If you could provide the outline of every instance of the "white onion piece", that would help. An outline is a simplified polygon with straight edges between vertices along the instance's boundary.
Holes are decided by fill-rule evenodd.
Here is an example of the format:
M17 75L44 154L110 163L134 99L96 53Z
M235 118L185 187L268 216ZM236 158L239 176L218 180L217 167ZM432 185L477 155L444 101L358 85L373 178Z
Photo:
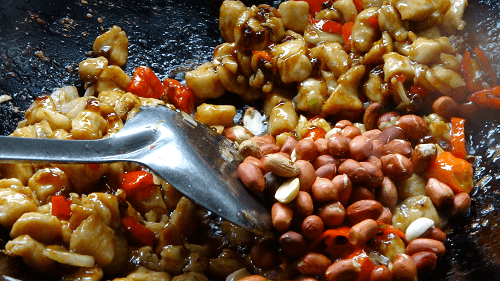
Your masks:
M43 252L44 256L60 263L80 267L95 267L95 258L92 256L79 254L67 251L65 248L58 246L48 246Z

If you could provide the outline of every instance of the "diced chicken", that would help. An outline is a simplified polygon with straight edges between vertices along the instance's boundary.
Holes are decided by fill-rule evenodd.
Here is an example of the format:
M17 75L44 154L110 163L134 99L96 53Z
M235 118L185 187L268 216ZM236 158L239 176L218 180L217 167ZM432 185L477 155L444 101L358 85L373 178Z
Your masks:
M211 98L217 98L221 96L225 93L225 90L215 70L214 71L214 66L210 61L197 67L195 70L190 71L185 74L186 83L189 88L193 90L195 97L200 100L205 100Z
M79 268L73 272L62 277L61 281L79 280L84 281L98 281L102 279L104 275L103 270L99 267L93 267L89 268Z
M343 23L350 21L351 21L357 17L358 12L353 0L338 0L334 2L334 6L333 7L340 13L342 17Z
M291 102L293 97L292 93L289 92L279 88L275 88L271 93L267 94L264 98L264 102L263 109L266 116L270 116L272 111L275 106L288 102Z
M68 177L70 181L74 188L74 191L79 194L83 193L87 193L91 191L98 183L100 181L106 170L105 165L101 164L59 164L55 166L61 169Z
M97 214L104 224L114 229L119 228L121 224L120 221L120 213L119 208L118 199L115 195L98 192L95 192L83 197L82 200L82 204L87 204L92 205Z
M140 106L140 99L135 95L129 92L128 92L124 94L120 97L114 108L116 113L122 120L125 120L129 111L138 106Z
M278 10L285 29L289 29L295 32L300 33L304 33L305 28L309 23L309 4L305 1L285 1L280 4Z
M424 20L437 10L437 8L433 0L400 0L395 3L395 5L401 15L401 19L405 20L420 21Z
M96 38L93 45L93 52L99 56L104 56L108 58L109 64L118 66L122 66L126 63L128 55L128 39L125 32L121 30L121 28L115 25L107 31L101 35Z
M129 249L127 239L126 237L115 232L115 254L113 260L107 266L103 267L104 272L109 275L117 275L122 272L125 267L129 261Z
M2 188L0 191L0 224L7 228L11 228L14 223L25 213L30 212L37 212L37 207L33 201L27 196L21 193L15 191L10 188Z
M443 52L447 53L451 53L455 52L455 48L451 44L447 37L440 37L436 39L429 39L422 37L420 37L412 43L409 49L409 58L416 62L425 64L429 63L434 60L439 60L439 55Z
M425 120L428 126L430 132L432 136L439 140L444 140L449 141L451 136L451 127L449 122L445 119L439 115L435 113L432 113L424 117L424 121Z
M311 45L313 46L323 42L336 42L340 44L344 44L344 41L341 34L337 33L330 33L323 31L320 30L311 25L310 25L305 28L304 33L304 39L307 44L307 45Z
M53 101L57 111L60 111L62 106L67 103L75 99L79 98L78 89L74 86L65 86L67 87L57 88L50 96Z
M408 226L415 220L419 218L424 217L428 218L434 221L436 227L440 225L440 219L438 214L433 204L429 197L422 195L418 196L410 197L405 200L394 209L392 220L392 225L405 232Z
M294 39L274 46L271 50L271 55L273 58L273 63L278 69L281 80L285 83L297 82L305 80L312 72L312 65L307 55L307 48L303 39Z
M70 191L71 189L71 185L69 180L67 176L63 171L58 168L46 168L38 170L29 180L28 183L29 188L34 191L38 199L44 204L48 203L47 199L51 196L63 190Z
M361 65L352 66L352 68L338 79L338 84L334 91L327 100L322 109L321 116L327 116L346 112L347 111L359 111L363 109L362 103L358 96L358 90L359 84L366 70L365 66Z
M82 111L86 109L88 100L89 100L89 97L82 97L75 99L61 106L60 112L68 117L68 118L73 119Z
M297 109L303 111L310 112L316 115L320 113L322 107L328 96L328 89L326 83L323 79L312 78L308 78L300 83L298 86L297 96L294 98Z
M126 92L120 91L101 91L98 95L98 99L100 103L100 104L113 106L114 108L117 105L120 99L125 93Z
M140 281L144 280L159 281L170 281L171 279L170 275L166 272L160 272L148 270L148 269L143 267L139 267L137 270L131 273L124 278L117 278L112 281ZM225 1L228 2L235 2L233 1ZM182 279L185 280L187 279Z
M98 93L102 91L109 90L119 90L126 91L127 87L131 80L131 78L125 73L123 69L115 65L110 65L103 70L98 77L96 84L95 91Z
M61 237L61 222L54 216L47 214L43 214L36 212L29 212L23 214L13 225L10 234L10 238L15 238L24 235L28 235L34 239L40 242L47 244L54 242Z
M384 81L384 76L381 65L380 67L377 67L370 71L368 78L364 83L362 87L362 90L365 94L368 99L373 102L379 102L385 104L387 103L390 95L387 88L387 84Z
M111 263L115 255L115 241L114 230L104 224L98 216L92 215L81 223L79 227L72 234L70 242L70 250L82 254L89 255L94 257L98 265L105 266Z
M384 65L383 69L384 73L384 80L387 82L393 77L398 74L403 75L408 79L413 79L415 72L412 63L408 57L400 55L401 54L394 52L383 55Z
M398 200L402 201L410 197L422 195L426 195L426 185L427 183L425 179L418 175L419 174L414 173L411 177L403 181L396 183L397 187Z
M298 114L293 106L292 102L284 102L272 108L269 116L267 132L273 135L277 135L284 132L288 132L292 130L297 126L298 122Z
M241 1L225 0L221 5L220 9L219 20L219 27L222 36L225 41L231 43L235 42L234 35L234 30L239 17L243 12L247 10L247 7Z
M33 124L38 123L45 119L49 124L52 130L61 129L68 131L71 129L71 120L63 114L48 109L42 108L36 108L30 112L31 113L26 115L26 124L29 125Z
M394 6L389 1L381 7L379 11L379 15L378 19L381 32L382 31L387 31L396 41L401 42L407 39L408 34L408 30L406 26L406 23L402 20L401 16Z
M443 18L442 25L449 33L453 32L457 30L463 30L466 23L462 19L465 9L468 4L468 0L450 0L451 3L448 9L445 13Z
M23 260L29 267L38 272L45 273L54 272L55 262L42 254L45 248L45 245L35 240L28 235L23 235L7 242L4 252L8 255L14 257L22 257Z
M94 84L103 70L108 67L108 61L105 57L101 56L97 58L89 58L80 62L78 69L80 79L88 85Z
M323 69L323 65L326 65L331 72L338 78L349 70L350 63L349 56L344 50L342 46L338 43L334 42L329 42L327 43L321 43L316 46L310 50L310 56L312 59L316 59L320 60L322 64L321 69Z
M29 179L33 175L34 171L32 164L24 163L1 163L0 166L0 174L1 178L8 179L17 179L19 180L21 185L25 185L27 184Z
M441 65L435 65L431 67L432 70L440 81L448 86L453 89L457 89L457 88L466 86L466 84L462 77L457 73L450 69L446 68Z
M373 27L370 22L370 18L373 17L377 18L379 9L378 7L374 7L363 10L356 18L355 23L353 27L351 37L352 47L356 50L360 52L365 52L369 51L374 43L377 39L378 27Z
M72 121L72 126L71 133L76 139L91 140L99 139L103 137L107 126L106 120L100 115L94 112L88 110L84 110L79 113Z

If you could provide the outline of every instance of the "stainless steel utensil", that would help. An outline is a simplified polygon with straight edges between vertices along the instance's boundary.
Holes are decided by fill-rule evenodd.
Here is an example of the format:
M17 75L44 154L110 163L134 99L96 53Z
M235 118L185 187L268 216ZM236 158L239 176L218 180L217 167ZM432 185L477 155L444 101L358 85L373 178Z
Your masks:
M269 212L264 205L243 186L237 176L237 168L240 161L237 149L233 143L186 114L177 112L163 106L143 107L118 133L111 137L97 140L65 140L0 137L0 161L10 161L58 163L105 163L123 161L137 162L146 165L184 194L202 206L228 220L246 228L260 232L267 232L271 230L271 221Z

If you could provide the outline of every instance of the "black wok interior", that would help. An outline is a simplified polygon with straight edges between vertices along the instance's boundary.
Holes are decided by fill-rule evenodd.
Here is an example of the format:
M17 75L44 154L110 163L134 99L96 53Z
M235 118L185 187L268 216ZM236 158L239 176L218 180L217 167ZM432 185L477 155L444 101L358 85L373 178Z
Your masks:
M39 0L1 0L0 5L0 95L9 94L13 99L0 104L0 134L7 135L13 131L23 116L23 112L37 96L48 94L57 87L74 84L83 92L83 87L78 77L77 66L91 50L94 38L115 24L125 30L129 38L129 59L125 67L126 73L131 74L136 66L141 64L149 66L162 78L170 77L182 79L184 71L211 59L213 48L222 42L217 21L221 0L190 1L180 0L157 1L153 0L119 0L109 1L89 0L87 5L78 0L43 1ZM470 214L459 221L452 221L446 245L447 251L444 257L439 260L437 269L429 276L421 276L421 280L500 280L500 116L499 111L488 110L471 117L467 124L469 153L477 155L474 179L476 184ZM500 1L492 0L471 0L465 16L467 27L462 35L469 46L478 46L486 52L498 73L500 69ZM0 273L27 280L48 280L33 273L18 259L10 259L0 252ZM0 250L8 239L8 230L0 228ZM247 5L265 3L277 6L280 1L260 1L244 1ZM42 51L45 58L40 57Z

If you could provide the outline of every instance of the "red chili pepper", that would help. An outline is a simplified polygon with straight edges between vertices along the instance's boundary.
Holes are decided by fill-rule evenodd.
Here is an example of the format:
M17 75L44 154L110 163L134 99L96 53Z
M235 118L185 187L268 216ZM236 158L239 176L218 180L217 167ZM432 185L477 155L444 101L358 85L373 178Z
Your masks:
M476 70L475 63L471 56L470 52L466 51L465 51L463 56L462 69L462 70L464 74L467 86L470 92L475 92L479 91L483 89L480 82L476 81L476 77L477 78L475 74Z
M71 216L72 212L70 208L72 201L60 195L55 195L51 197L52 209L52 215L53 215L62 220L69 220Z
M346 226L342 226L334 229L329 229L323 232L321 236L311 243L310 246L312 252L316 246L322 242L324 242L325 247L324 250L335 258L341 257L345 258L353 251L354 247L349 241L349 232L350 228ZM346 241L346 243L338 243L338 237L343 237L342 239Z
M271 62L272 59L270 54L267 52L255 50L252 50L252 54L253 56L257 56L258 58L266 61Z
M378 18L374 16L372 16L369 18L369 22L372 27L378 29L380 28L378 20Z
M386 224L381 222L377 222L379 226L379 230L383 231L382 232L382 236L386 236L392 233L400 238L406 243L407 243L407 241L405 235L402 231L395 227L391 225Z
M363 9L363 0L353 0L354 5L356 6L357 12L358 13L360 13Z
M479 106L479 107L495 109L500 109L500 86L495 87L478 91L468 96L468 100Z
M493 86L497 85L497 79L496 72L492 66L491 62L490 61L486 55L479 47L475 47L475 53L481 67L485 72L485 73L489 75L492 81Z
M316 140L319 138L324 138L326 134L326 132L323 128L319 127L315 127L310 129L309 130L304 137L305 138L310 138L314 140Z
M323 19L319 20L310 15L309 18L309 22L316 28L322 31L334 34L335 33L342 33L342 25L339 23L334 21Z
M322 10L323 3L327 1L324 0L294 0L297 1L303 1L308 3L309 5L309 14L315 16L316 14L317 13ZM332 3L332 2L333 1L329 0L328 1Z
M134 239L135 239L146 245L148 245L152 247L155 241L155 234L150 230L141 224L133 217L129 216L121 217L121 221L123 225Z
M128 172L123 174L122 185L121 183L121 188L126 192L127 198L136 198L140 200L146 200L151 194L153 190L154 184L153 176L149 173L145 171L134 171L132 172Z
M414 84L414 85L411 86L410 89L409 89L412 94L416 94L422 98L428 97L427 96L429 92L427 89L419 85ZM404 84L404 81L403 82Z
M444 183L448 185L452 189L455 194L462 192L470 193L473 187L473 171L471 166L466 160L455 157L452 153L448 152L444 152L439 155L435 161L428 170L426 174L427 178L435 178Z
M194 111L194 107L195 99L194 93L191 89L174 79L168 78L163 81L164 85L165 91L169 101L177 108L189 114L190 114Z
M452 125L451 142L451 152L455 157L459 158L464 159L466 155L465 142L465 119L454 117L452 117L451 120Z
M164 89L163 85L155 74L149 67L144 66L140 66L135 69L132 79L130 83L127 87L127 91L132 93L140 97L149 98L155 98L159 99L163 95Z
M348 258L354 260L359 264L360 264L360 274L356 281L366 281L370 280L370 277L371 273L375 267L375 266L369 255L366 251L365 249L358 249L349 256Z
M346 49L349 53L351 49L351 39L352 31L354 24L354 22L346 22L342 27L342 35Z

